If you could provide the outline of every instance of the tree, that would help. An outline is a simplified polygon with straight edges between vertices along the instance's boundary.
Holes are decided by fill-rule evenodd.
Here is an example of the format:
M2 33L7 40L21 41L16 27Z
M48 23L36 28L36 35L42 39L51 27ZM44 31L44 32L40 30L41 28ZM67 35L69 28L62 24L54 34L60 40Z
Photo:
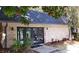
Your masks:
M61 17L62 16L66 16L68 21L69 33L69 38L71 41L72 37L71 39L72 33L71 27L72 29L73 27L75 31L76 30L75 34L73 35L75 39L77 35L76 34L78 26L78 17L79 19L78 14L78 9L79 11L78 7L74 6L76 7L66 6L45 6L41 8L43 9L43 11L47 13L51 16L57 18Z
M47 14L53 17L58 18L64 15L65 15L65 14L64 10L65 6L43 6L42 8L44 12L49 13Z
M26 7L24 6L20 7L14 6L9 6L5 7L2 7L2 10L6 16L10 17L9 18L14 16L17 15L21 17L20 19L22 23L26 24L30 23L26 20L28 19L25 17L27 12L28 12L28 11L30 7ZM24 21L25 21L25 22L24 23Z
M26 13L28 12L29 8L36 8L38 6L32 6L34 7L30 6L2 6L4 7L0 7L0 12L1 10L4 14L5 15L11 20L11 18L15 16L16 15L20 16L20 22L24 24L29 24L30 22L26 16L27 16ZM7 30L8 22L6 22L5 31L6 35L5 40L5 48L7 48ZM0 39L2 39L1 37ZM0 41L0 43L1 43L1 42Z
M2 29L3 31L2 27L2 23L0 23L0 38L3 38L2 37ZM2 46L0 42L0 48L1 50ZM1 39L0 40L1 43Z
M77 34L78 22L78 7L74 6L76 7L67 7L66 12L67 18L68 16L68 21L69 33L70 33L69 35L70 41L72 39L72 35L73 35L75 40L77 38ZM75 29L75 33L74 31Z

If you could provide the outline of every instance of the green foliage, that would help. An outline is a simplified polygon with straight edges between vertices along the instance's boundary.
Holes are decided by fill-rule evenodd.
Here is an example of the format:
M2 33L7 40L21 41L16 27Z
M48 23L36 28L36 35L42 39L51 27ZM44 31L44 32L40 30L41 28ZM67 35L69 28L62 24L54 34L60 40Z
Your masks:
M20 49L22 45L21 45L20 41L15 39L13 46L12 44L12 49L16 52Z
M79 33L77 33L77 37L76 40L79 41Z
M7 6L6 7L2 7L2 10L6 16L11 17L16 14L16 8L15 7Z
M22 52L23 50L28 48L31 47L32 43L32 40L28 38L29 39L24 39L23 44L22 44L20 40L16 40L16 38L13 45L12 44L12 48L14 51L12 52Z
M58 18L64 15L64 7L60 6L43 6L42 8L44 12L46 12L51 16L52 16L56 18Z
M19 6L21 7L13 6L15 7L11 6L6 6L8 7L4 7L2 8L5 15L9 16L9 17L14 15L18 13L20 15L25 15L26 13L29 9L30 8L37 8L39 6ZM48 13L50 15L56 18L58 18L62 16L63 14L64 16L64 7L62 6L42 6L43 11Z
M4 6L0 9L3 11L6 16L11 17L17 14L22 15L24 15L28 12L29 8L33 7L31 8L37 8L37 6L19 6L21 7L15 6Z
M38 6L31 6L29 7L36 8L40 6Z
M3 9L1 9L4 13L4 14L10 18L13 17L13 16L18 14L20 17L21 15L21 17L20 20L22 24L29 24L30 22L26 19L28 18L23 17L22 16L26 16L25 15L29 9L31 7L23 6L19 7L15 6L7 6L5 7L5 6L1 8Z
M16 11L19 12L20 15L25 15L26 13L29 9L30 8L26 6L22 6Z
M22 24L27 24L27 25L31 22L24 17L22 17L21 16L20 21Z
M29 39L24 39L24 44L23 45L24 47L28 47L32 45L32 40L28 38Z
M13 6L15 7L11 6L5 6L7 7L2 7L2 10L6 16L11 17L17 14L18 13L20 15L25 15L26 13L29 9L29 8L24 6L20 7Z
M19 6L21 7L15 6L5 6L1 8L3 9L2 10L6 16L11 17L17 14L21 16L21 15L25 16L25 15L30 8L36 8L40 6ZM42 10L45 12L46 12L51 16L57 18L58 18L64 15L64 6L42 6ZM21 17L21 23L25 24L29 24L29 22L25 17Z
M23 16L21 15L25 16L29 9L30 8L37 8L39 6L18 6L20 7L16 6L5 6L1 7L1 9L5 15L9 17L9 18L13 17L13 16L18 14L19 16ZM22 17L21 17L20 21L21 19L21 23L25 24L29 24L30 22L26 19L28 18Z

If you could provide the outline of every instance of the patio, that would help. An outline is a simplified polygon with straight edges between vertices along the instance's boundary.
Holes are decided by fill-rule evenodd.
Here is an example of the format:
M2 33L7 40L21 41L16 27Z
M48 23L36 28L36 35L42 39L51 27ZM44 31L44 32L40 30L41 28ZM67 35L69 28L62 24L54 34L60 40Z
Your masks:
M59 51L59 49L54 47L44 45L36 48L33 48L32 50L37 52L40 53L49 53L57 51Z
M22 53L79 53L79 41L74 41L76 40L70 41L68 40L66 41L53 43L48 44L50 43L44 44L41 45L41 46L29 49L30 50L25 49ZM9 50L9 49L8 48L8 50ZM8 53L9 53L9 52L8 51Z
M32 53L78 53L79 51L79 42L77 41L63 41L65 42L60 43L62 42L52 44L44 45L40 47L34 48L32 49ZM31 53L31 52L30 51L30 53Z

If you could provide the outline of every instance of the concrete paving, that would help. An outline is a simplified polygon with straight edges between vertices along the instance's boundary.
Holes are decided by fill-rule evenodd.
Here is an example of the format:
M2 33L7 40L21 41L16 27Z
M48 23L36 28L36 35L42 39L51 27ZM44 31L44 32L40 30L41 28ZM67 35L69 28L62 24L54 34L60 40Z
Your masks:
M35 48L32 49L35 51L41 53L79 53L79 40L78 42L76 41L71 42L73 41L65 41L65 42L61 44L57 44L45 45ZM71 45L71 43L72 43L72 44Z
M68 45L67 47L67 51L68 49L67 53L79 53L79 45L75 44L71 45Z
M44 45L43 46L37 47L32 49L32 50L37 52L40 53L50 53L61 50L57 48Z

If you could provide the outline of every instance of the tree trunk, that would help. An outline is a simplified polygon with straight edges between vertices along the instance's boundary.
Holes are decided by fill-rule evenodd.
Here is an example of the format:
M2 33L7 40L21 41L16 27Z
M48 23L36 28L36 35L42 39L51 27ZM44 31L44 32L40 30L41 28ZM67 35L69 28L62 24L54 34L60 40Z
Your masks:
M6 21L6 25L4 31L6 35L5 37L4 44L5 48L7 48L7 29L8 23Z
M3 48L1 43L2 37L2 32L3 30L2 23L0 23L0 49L2 49Z
M69 40L72 40L71 28L69 28Z

